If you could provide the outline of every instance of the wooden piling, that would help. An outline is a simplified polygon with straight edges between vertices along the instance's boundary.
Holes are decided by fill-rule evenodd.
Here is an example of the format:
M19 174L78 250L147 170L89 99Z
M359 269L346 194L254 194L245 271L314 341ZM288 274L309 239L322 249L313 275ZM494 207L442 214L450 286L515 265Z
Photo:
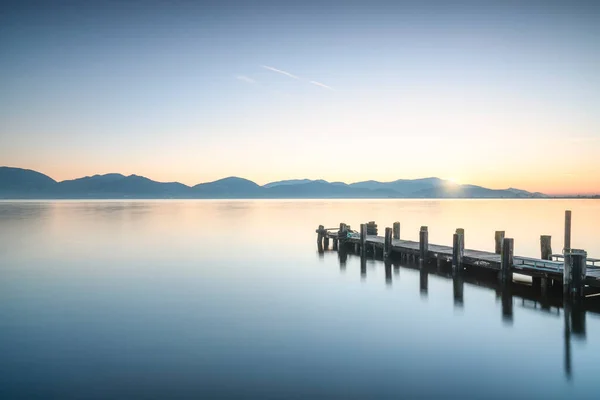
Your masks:
M419 237L419 248L420 252L419 257L420 255L419 261L424 264L427 260L428 256L428 227L426 226L422 226L420 230Z
M323 245L324 234L325 230L323 225L319 225L318 229L316 230L317 236L317 242L319 248L320 246L320 249Z
M464 246L462 245L463 235L456 233L453 236L453 250L452 265L454 272L458 272L462 271L463 267Z
M323 246L325 250L328 250L329 248L329 237L327 231L325 231L323 235Z
M361 224L360 227L360 242L361 254L366 255L366 249L367 229L367 225L365 224Z
M502 242L505 236L505 231L496 231L495 234L495 253L497 254L501 254L502 248Z
M343 245L343 242L346 238L347 240L347 227L345 223L340 223L339 229L338 232L338 238L340 241L340 245Z
M505 238L503 242L502 250L501 255L501 278L503 283L512 282L512 268L513 264L514 244L514 239L510 238Z
M399 240L400 238L400 222L394 222L393 225L393 239Z
M583 297L585 284L586 273L587 253L586 251L577 249L570 249L564 256L563 286L564 288L565 294L574 299L579 299Z
M462 241L462 248L464 252L465 240L465 230L462 228L457 228L455 233L456 233L463 236Z
M385 228L384 245L383 255L384 259L386 259L390 256L392 248L392 228L387 227Z
M336 251L338 250L338 240L337 238L333 238L333 250Z
M564 243L563 254L570 250L571 246L571 210L566 210L565 213L564 239Z
M551 235L542 235L541 234L540 239L541 259L544 260L552 260Z

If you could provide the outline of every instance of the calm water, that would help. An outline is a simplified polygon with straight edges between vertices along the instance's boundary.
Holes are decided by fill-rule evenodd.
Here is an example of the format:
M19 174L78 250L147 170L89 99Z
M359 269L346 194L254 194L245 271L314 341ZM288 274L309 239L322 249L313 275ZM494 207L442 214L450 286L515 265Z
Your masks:
M431 243L450 244L455 227L466 228L466 247L493 250L495 230L504 230L515 239L515 254L539 257L539 234L552 234L554 252L561 252L564 209L573 209L573 247L586 249L591 256L600 257L600 201L527 200L345 201L258 201L0 202L0 398L405 398L596 398L600 385L600 314L586 312L582 331L565 339L563 309L542 310L538 303L513 296L511 319L503 318L503 302L499 291L464 282L461 302L456 300L454 280L432 274L426 275L425 288L419 270L401 267L388 274L382 262L369 260L362 274L359 258L350 255L342 266L336 253L317 254L314 229L320 224L335 227L342 221L357 227L361 221L376 220L381 228L401 220L401 237L417 240L420 225L429 225Z

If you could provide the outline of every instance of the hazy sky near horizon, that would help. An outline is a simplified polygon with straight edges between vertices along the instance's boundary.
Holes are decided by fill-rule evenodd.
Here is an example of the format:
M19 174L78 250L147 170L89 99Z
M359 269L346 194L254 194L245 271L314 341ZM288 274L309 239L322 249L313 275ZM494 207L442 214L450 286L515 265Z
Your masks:
M386 1L128 1L57 1L47 2L22 1L0 5L0 164L34 169L60 180L107 172L135 173L157 180L194 184L235 174L260 183L289 178L321 178L333 181L388 180L434 176L496 188L513 187L549 193L600 193L600 2L594 1Z

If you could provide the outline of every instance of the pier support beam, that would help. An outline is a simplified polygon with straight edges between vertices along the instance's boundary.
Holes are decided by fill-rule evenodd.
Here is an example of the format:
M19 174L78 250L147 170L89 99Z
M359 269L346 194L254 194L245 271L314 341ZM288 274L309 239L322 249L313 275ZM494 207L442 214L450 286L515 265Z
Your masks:
M393 225L393 239L399 240L400 238L400 222L394 222Z
M570 249L564 256L563 285L565 295L570 297L575 300L581 299L584 294L586 272L587 252L583 250L574 249Z
M427 262L428 254L428 227L426 226L421 226L420 232L419 235L419 243L420 255L419 262L422 264Z
M565 213L564 239L564 243L563 254L566 254L567 251L571 249L571 210L566 210Z
M338 240L337 238L333 238L333 250L336 251L338 250Z
M495 253L497 254L501 254L502 247L502 243L504 239L505 235L505 231L496 231L495 234Z
M463 263L464 247L462 243L463 235L456 233L453 236L453 249L452 266L454 273L460 273L463 268Z
M392 228L386 227L385 230L384 242L383 257L385 259L389 258L392 248Z
M366 247L367 229L367 225L365 224L361 224L360 227L360 242L361 254L366 257L366 252L367 248Z
M512 281L512 268L513 264L514 244L514 239L510 238L505 238L503 242L501 257L501 277L502 283L507 283Z
M327 250L329 249L329 237L327 232L326 230L324 234L323 245L324 249Z

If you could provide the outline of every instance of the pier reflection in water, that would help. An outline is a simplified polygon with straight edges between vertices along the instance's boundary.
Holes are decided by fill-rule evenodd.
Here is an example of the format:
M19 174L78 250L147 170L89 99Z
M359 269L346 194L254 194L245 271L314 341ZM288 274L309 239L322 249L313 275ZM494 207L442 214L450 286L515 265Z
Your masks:
M411 263L407 261L403 264L389 260L379 262L377 266L384 269L386 285L391 286L393 282L392 267L397 280L402 268L418 270L419 274L419 289L421 297L426 299L428 295L430 274L452 280L454 307L458 309L465 307L464 292L465 281L468 285L484 287L494 290L501 303L501 317L505 326L511 326L515 324L514 315L514 302L519 302L521 307L563 317L564 321L564 374L569 381L572 377L571 342L573 337L580 340L586 340L586 305L585 299L574 301L570 299L564 299L559 290L549 290L547 286L539 287L521 282L504 282L491 276L484 277L464 271L460 273L436 264L435 268L429 265L423 265L416 262ZM340 269L345 271L349 253L341 247L338 254ZM360 275L362 280L366 279L367 256L359 254L360 262ZM592 300L587 305L591 312L600 313L600 304ZM354 253L350 257L358 257Z

